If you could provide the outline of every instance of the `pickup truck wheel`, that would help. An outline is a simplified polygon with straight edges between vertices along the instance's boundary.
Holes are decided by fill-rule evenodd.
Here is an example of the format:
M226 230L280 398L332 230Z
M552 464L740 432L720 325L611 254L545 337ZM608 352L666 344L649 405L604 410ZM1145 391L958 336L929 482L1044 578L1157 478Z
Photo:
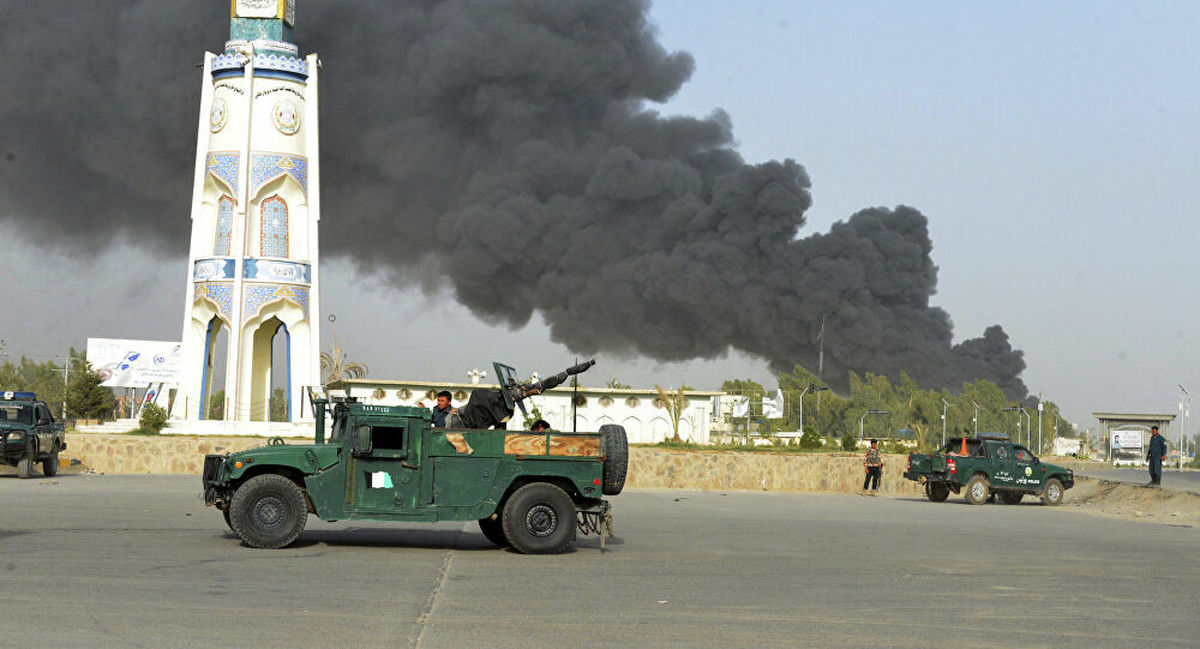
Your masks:
M1019 504L1022 500L1024 494L1017 492L1005 492L1000 494L1001 499L1005 504L1014 505Z
M926 494L929 500L933 502L944 502L949 497L949 490L948 486L942 483L927 483L926 488Z
M57 475L59 468L59 454L56 450L49 458L42 461L43 476L50 477Z
M971 477L966 486L966 493L965 498L967 502L973 505L982 505L987 501L990 490L990 485L985 475L978 474Z
M571 498L560 488L550 483L531 483L520 488L510 497L504 507L501 519L504 534L514 549L526 554L556 554L565 551L574 538L576 525L576 510Z
M286 477L275 474L263 474L252 478L237 489L230 503L229 523L232 529L250 547L274 549L286 546L294 542L304 529L307 516L307 507L304 494L296 484Z
M1044 504L1051 506L1057 506L1062 502L1063 496L1063 490L1061 482L1057 479L1053 478L1048 480L1045 486L1041 497Z
M503 548L509 547L509 542L505 535L500 517L494 518L489 517L478 520L479 527L484 536L491 542L498 547Z
M623 489L627 473L628 463L628 443L625 429L619 425L608 424L600 427L599 431L604 439L606 457L602 469L602 494L611 496L620 494Z
M17 477L23 479L32 477L32 459L28 456L18 460L17 467Z

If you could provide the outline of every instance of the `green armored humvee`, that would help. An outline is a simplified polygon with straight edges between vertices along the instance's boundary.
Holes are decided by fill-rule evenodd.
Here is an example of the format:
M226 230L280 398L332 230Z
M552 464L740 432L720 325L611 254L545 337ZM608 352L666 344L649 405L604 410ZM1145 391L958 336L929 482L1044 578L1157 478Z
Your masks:
M602 496L619 494L624 486L628 451L624 428L614 425L602 426L598 433L508 431L502 428L516 403L564 382L568 376L588 369L594 360L535 383L517 383L513 368L496 363L500 389L476 389L447 428L433 428L428 408L370 405L352 399L312 399L316 415L314 444L296 445L275 437L267 446L225 455L207 454L202 475L205 502L223 511L227 525L250 547L284 548L301 536L309 512L327 521L350 520L433 522L447 520L477 520L483 535L497 545L528 553L562 553L574 539L577 531L600 534L601 542L612 533L610 505ZM331 419L330 436L325 439L326 419Z

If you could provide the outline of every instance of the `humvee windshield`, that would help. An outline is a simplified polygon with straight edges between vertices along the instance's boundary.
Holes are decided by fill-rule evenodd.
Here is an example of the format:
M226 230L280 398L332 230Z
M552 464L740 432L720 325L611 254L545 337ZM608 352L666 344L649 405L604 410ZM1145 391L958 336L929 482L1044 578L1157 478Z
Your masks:
M8 421L25 424L31 424L33 421L33 408L28 405L4 405L0 407L0 421Z

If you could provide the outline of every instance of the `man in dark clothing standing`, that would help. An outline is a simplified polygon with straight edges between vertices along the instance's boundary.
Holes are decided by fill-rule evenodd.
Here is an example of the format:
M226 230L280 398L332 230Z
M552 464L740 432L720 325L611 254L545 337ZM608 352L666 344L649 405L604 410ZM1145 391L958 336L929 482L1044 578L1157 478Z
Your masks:
M1165 439L1160 435L1158 426L1152 426L1151 430L1152 436L1150 441L1147 455L1147 459L1149 463L1150 481L1149 486L1157 486L1161 484L1162 468L1162 463L1167 451Z

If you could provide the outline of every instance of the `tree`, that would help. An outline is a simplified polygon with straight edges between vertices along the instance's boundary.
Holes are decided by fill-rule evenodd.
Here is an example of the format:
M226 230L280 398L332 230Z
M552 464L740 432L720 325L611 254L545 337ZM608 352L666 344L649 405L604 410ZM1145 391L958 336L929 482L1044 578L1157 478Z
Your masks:
M627 384L621 383L618 379L614 377L607 382L606 387L613 389L631 389L631 386Z
M723 381L720 389L724 392L732 394L744 395L752 397L764 395L765 391L762 385L750 379L732 379Z
M668 413L673 433L671 441L676 442L682 441L679 435L679 426L681 416L686 404L683 385L681 385L676 393L669 393L660 386L656 384L656 390Z
M288 421L288 402L286 392L283 388L273 388L270 400L270 411L269 420L273 422L283 422Z
M213 420L220 420L224 419L225 407L225 392L221 390L216 392L209 397L208 412L205 418Z
M335 333L328 351L322 351L320 355L320 363L323 384L328 384L339 380L365 378L369 371L367 365L349 359L342 346L342 342Z
M165 427L168 418L166 410L152 403L147 403L141 409L139 419L139 428L141 433L157 435L161 433L161 430Z
M530 398L528 412L523 414L523 427L526 431L532 429L533 424L544 418L537 405Z
M109 389L101 385L102 379L86 360L76 371L72 371L71 378L66 390L66 400L68 416L83 419L106 419L112 412L115 405L115 397Z

